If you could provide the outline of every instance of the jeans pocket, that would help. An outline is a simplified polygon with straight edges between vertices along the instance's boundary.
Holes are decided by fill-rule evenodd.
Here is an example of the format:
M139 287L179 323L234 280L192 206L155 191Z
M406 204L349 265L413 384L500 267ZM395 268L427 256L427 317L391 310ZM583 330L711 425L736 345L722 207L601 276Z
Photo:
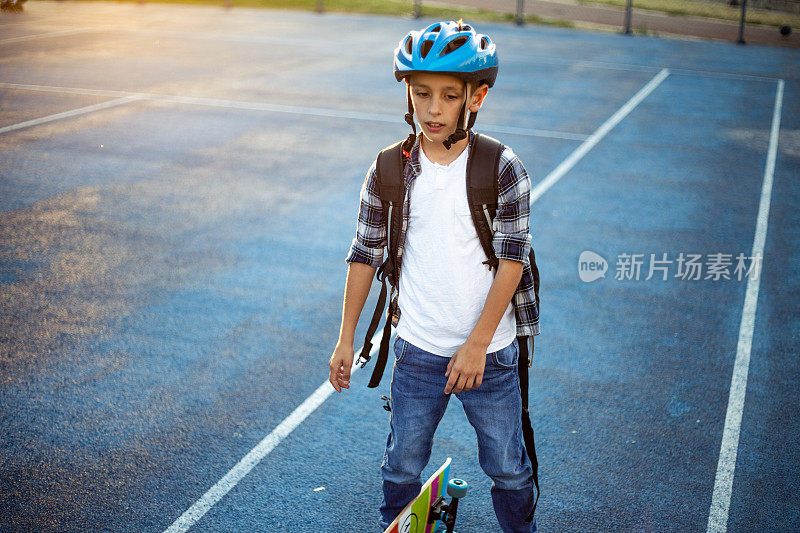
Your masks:
M402 363L403 360L407 351L408 342L398 336L395 338L394 349L396 363Z
M519 354L518 346L518 342L516 339L506 347L500 350L490 353L492 361L498 367L507 369L516 368L517 366Z

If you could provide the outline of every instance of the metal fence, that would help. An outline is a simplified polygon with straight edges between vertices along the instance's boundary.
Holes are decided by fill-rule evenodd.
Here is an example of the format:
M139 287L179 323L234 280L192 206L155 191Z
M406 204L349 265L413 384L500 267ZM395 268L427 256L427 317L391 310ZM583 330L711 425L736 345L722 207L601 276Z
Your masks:
M796 14L800 14L800 0L748 0L748 6L754 8ZM736 6L740 5L740 0L697 0L703 2L709 2L727 4L727 5Z
M638 9L635 0L628 0L625 6L560 0L430 0L407 0L410 14L415 17L434 16L443 8L481 10L500 14L520 25L531 23L540 23L616 31L629 35L676 35L707 39L733 41L742 44L746 42L800 47L800 39L792 33L792 24L800 26L800 17L793 13L800 10L800 0L694 0L695 3L724 4L723 8L728 8L728 19L675 16L666 17L647 9ZM784 16L773 10L772 19L786 18L773 26L755 25L746 23L747 10L753 11L753 4L783 9ZM665 11L679 14L681 5L671 1ZM325 9L324 0L317 0L317 10L322 13ZM684 5L691 4L692 0L685 0Z

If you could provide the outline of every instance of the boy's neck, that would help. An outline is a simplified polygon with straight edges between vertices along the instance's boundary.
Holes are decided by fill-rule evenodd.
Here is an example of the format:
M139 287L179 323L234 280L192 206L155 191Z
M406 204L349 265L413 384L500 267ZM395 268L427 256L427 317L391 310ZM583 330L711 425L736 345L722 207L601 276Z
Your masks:
M466 149L469 143L469 135L465 138L453 144L448 151L441 142L432 141L421 135L421 147L424 151L425 156L432 162L442 165L447 165L451 163L460 156L462 152Z

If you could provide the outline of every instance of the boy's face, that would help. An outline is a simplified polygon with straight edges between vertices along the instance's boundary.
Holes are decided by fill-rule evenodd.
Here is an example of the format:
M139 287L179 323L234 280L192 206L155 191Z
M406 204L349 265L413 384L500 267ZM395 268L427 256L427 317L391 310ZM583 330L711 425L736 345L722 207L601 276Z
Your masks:
M415 73L409 79L412 101L416 118L422 133L428 140L441 142L447 139L456 129L459 123L459 114L465 99L468 88L463 80L450 75L431 73ZM471 93L467 105L469 110L475 112L479 110L489 88L484 84Z

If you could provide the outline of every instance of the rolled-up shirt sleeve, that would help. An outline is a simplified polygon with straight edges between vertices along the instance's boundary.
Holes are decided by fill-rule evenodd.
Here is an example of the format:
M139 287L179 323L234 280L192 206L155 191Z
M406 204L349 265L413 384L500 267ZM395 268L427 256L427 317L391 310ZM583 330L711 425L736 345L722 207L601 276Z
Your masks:
M382 205L376 179L376 165L374 161L367 174L360 193L360 203L356 227L356 236L352 241L349 251L345 260L347 263L358 262L379 268L383 261L384 249L386 245L386 233Z
M498 205L493 225L494 233L492 245L498 259L507 259L527 263L531 244L531 235L529 231L530 199L531 181L522 163L510 148L505 148L500 159L499 170Z

